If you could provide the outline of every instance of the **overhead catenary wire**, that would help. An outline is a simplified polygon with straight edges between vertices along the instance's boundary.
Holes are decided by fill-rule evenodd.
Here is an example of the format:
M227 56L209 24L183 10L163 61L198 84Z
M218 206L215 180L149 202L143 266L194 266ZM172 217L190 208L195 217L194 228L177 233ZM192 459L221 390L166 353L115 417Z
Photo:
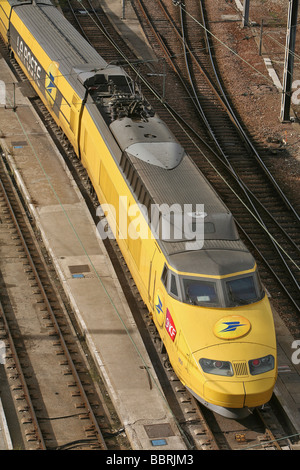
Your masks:
M113 46L117 50L124 60L131 68L136 74L139 78L151 91L158 100L167 110L171 114L173 118L184 131L190 140L207 160L214 170L223 180L232 192L244 206L255 220L259 223L261 227L268 235L273 241L288 258L295 266L300 271L300 267L295 262L283 248L280 244L272 235L264 225L258 220L256 216L248 206L243 202L239 196L230 185L228 181L219 173L217 169L207 157L194 140L183 128L183 127L167 105L164 98L163 98L151 87L147 81L134 65L127 57L110 36L105 30L104 28L100 28L100 26L95 20L90 13L81 2L81 0L77 0L77 1L85 11L86 13L94 23L96 26L104 35ZM239 55L234 51L222 41L214 35L203 25L196 19L192 15L187 14L209 33L213 35L218 41L236 55ZM256 71L258 70L242 58L241 59L245 62L251 66ZM265 76L258 71L261 75Z
M280 442L278 441L286 440L298 437L300 436L300 433L294 433L296 434L288 435L276 439L268 440L267 440L262 443L249 445L250 446L241 447L240 450L246 450L253 449L259 447L265 447L273 443Z
M194 20L197 24L216 40L225 48L249 67L256 73L272 84L273 84L273 80L267 75L260 71L231 47L213 33L194 17L185 10L183 6L180 6L190 18ZM139 73L134 66L140 63L144 63L147 61L131 61L125 56L120 48L116 44L105 30L104 27L100 29L100 26L95 20L90 13L83 4L81 0L76 0L80 5L81 7L94 23L95 25L102 33L106 38L115 48L118 52L123 58L126 63L137 73ZM56 77L69 77L77 74L73 71L72 73L64 74L59 73ZM197 48L189 51L193 53L205 48ZM38 79L32 78L30 79L26 79L30 82L37 82ZM67 57L62 55L61 59L65 59ZM300 55L296 55L294 56L300 59ZM178 55L174 55L173 57L178 57ZM282 44L281 46L285 48ZM182 52L182 57L184 54ZM56 59L59 60L59 58Z
M286 26L286 16L282 16L275 18L271 19L270 24L271 27L282 26ZM230 3L229 6L235 11L239 13L240 13L240 9L235 5ZM286 44L277 43L286 51ZM290 29L295 28L300 24L300 21L295 24L297 25L292 25ZM291 54L300 59L300 56L294 52L291 53ZM263 34L265 35L269 35L271 33L269 32L265 32L264 30ZM264 23L264 27L268 27L269 25ZM270 38L274 39L277 42L271 35ZM264 20L262 17L262 21Z
M237 52L207 28L198 20L184 9L184 6L181 2L180 6L190 18L194 21L203 29L236 57L244 63L249 67L256 73L264 78L264 79L273 84L273 81L270 77L259 70ZM124 59L128 65L133 67L138 63L144 62L146 61L133 62L129 61L125 56L122 51L115 43L103 28L101 29L91 14L85 7L82 3L82 0L76 0L84 11L101 31L104 35L111 43L115 47L118 52ZM76 74L74 73L70 73L68 74L61 74L57 75L57 77L61 76L66 77L71 76ZM270 36L273 40L277 42L282 48L286 49L286 45L280 43ZM294 56L300 60L300 55L293 53ZM36 82L36 79L32 78L27 80L29 81ZM190 52L197 52L198 48L195 49ZM63 55L62 59L66 58ZM263 34L269 34L268 32ZM201 47L199 50L203 50Z
M167 105L164 98L163 98L152 88L144 77L140 73L115 42L105 30L104 27L100 29L100 26L95 20L90 13L82 3L81 0L77 0L77 1L85 11L95 25L105 36L126 62L137 75L140 79L168 111L176 122L182 127L175 116ZM226 180L221 175L216 168L199 148L191 136L187 132L186 134L191 141L206 159L213 168L224 181L229 188L231 190L261 227L278 247L296 267L299 271L300 268L272 235L264 225L263 225L252 211L241 199ZM194 21L215 38L235 55L239 57L261 75L266 78L264 74L259 71L247 61L237 54L235 51L214 35L203 25L195 18L186 11L182 2L179 2L180 6Z

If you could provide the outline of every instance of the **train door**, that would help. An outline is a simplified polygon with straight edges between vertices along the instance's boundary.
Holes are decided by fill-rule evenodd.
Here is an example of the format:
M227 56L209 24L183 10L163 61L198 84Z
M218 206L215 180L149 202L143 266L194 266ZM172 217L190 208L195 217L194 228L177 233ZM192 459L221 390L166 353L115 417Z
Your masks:
M186 377L187 372L188 374L190 373L191 359L191 354L186 342L185 338L181 330L175 341L176 350L178 354L178 361L177 365L178 369L177 374L181 377Z
M79 152L80 148L79 143L81 128L81 120L82 102L78 95L74 93L71 101L69 126L72 133L69 137L74 147L76 152Z
M160 265L159 260L159 255L161 252L159 248L155 242L155 248L150 263L149 274L148 295L150 307L154 318L155 323L162 328L164 321L164 308L165 302L164 293L160 286L160 282L161 272L158 271Z

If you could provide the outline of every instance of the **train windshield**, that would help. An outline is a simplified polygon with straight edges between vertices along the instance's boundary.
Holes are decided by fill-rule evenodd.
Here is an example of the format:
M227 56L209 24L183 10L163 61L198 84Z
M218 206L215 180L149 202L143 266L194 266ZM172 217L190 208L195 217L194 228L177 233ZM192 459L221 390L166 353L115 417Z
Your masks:
M250 274L237 276L231 278L219 279L204 279L197 277L181 277L182 292L183 302L194 305L210 307L221 307L226 308L240 306L250 304L259 301L264 295L257 271Z
M183 283L185 298L185 302L190 303L194 305L211 306L220 306L219 298L217 292L217 287L216 282L208 281L195 278L183 278Z
M262 288L260 284L258 276L257 277L256 273L250 275L242 277L232 279L225 282L227 298L229 302L229 306L234 306L250 304L259 300L262 298Z

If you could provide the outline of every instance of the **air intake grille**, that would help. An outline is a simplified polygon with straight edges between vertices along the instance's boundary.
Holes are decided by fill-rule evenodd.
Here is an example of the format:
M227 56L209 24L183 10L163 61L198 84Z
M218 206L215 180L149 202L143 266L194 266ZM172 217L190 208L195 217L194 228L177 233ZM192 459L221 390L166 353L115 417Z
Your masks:
M248 374L247 364L244 360L243 362L235 362L233 363L235 375L238 376L247 376Z

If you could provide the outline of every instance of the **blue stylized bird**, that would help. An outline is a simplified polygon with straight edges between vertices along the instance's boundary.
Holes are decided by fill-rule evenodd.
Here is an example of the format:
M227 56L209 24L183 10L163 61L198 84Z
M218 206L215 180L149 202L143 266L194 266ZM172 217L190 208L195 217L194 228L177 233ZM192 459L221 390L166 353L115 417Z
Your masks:
M162 313L162 302L159 296L158 298L158 304L156 305L155 306L157 310L158 313Z
M50 81L48 85L47 84L47 89L49 93L51 93L53 88L55 87L54 82L54 77L50 72L49 74Z
M238 321L234 321L230 322L223 322L224 325L229 325L224 329L220 331L222 332L226 332L235 331L239 326L243 326L246 324L243 324Z

